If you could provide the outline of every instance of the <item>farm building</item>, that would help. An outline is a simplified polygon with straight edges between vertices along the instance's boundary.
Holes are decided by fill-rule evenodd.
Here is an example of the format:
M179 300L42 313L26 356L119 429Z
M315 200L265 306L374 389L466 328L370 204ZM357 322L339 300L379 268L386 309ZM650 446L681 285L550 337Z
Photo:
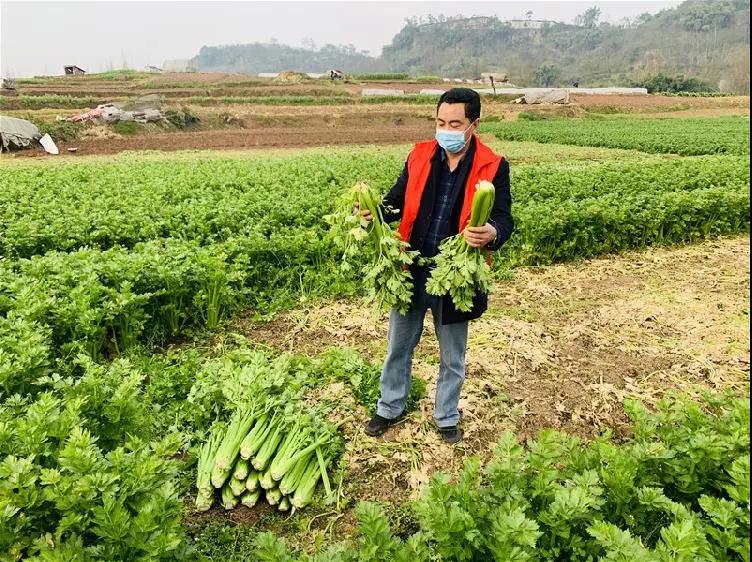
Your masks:
M79 67L75 65L66 65L68 66L64 66L64 69L65 75L82 75L86 73L86 71Z
M0 92L3 95L12 96L17 95L17 90L16 79L8 77L2 79L2 89Z

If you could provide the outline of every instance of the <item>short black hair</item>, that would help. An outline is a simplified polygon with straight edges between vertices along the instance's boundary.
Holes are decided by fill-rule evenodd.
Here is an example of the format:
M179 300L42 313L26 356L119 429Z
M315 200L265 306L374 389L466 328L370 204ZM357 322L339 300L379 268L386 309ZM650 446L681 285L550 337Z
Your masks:
M467 88L453 88L444 92L439 99L437 106L437 112L442 103L465 103L465 117L469 119L471 123L480 118L481 110L481 102L479 94L474 90Z

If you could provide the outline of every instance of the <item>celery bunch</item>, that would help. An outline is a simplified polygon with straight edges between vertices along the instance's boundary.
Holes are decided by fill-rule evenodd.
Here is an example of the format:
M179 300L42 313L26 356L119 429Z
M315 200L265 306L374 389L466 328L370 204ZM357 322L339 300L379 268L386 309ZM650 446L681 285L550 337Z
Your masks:
M398 232L385 222L381 211L379 195L366 182L358 182L354 187L346 192L340 201L335 212L324 217L331 227L330 233L335 243L343 252L341 266L343 272L353 271L353 261L357 261L363 280L368 300L375 303L378 312L385 312L394 308L404 315L410 309L413 291L413 280L409 267L417 257L418 252L408 250L408 244L401 240ZM360 210L369 210L373 218L370 223L353 213L355 203L360 204Z
M262 496L272 505L283 511L300 508L311 502L318 483L322 482L328 496L332 491L327 471L343 450L342 439L335 426L323 420L324 411L319 408L306 409L291 403L281 410L278 399L256 399L255 407L243 406L235 412L228 425L218 424L206 443L200 447L196 505L198 509L204 511L210 508L213 502L216 488L220 489L221 504L227 509L234 509L240 503L251 508Z
M486 260L487 251L469 246L462 233L442 241L439 252L434 261L436 265L426 283L426 291L430 294L437 296L449 295L457 310L467 312L472 309L474 295L478 293L487 293L491 285L491 270ZM468 227L484 226L488 221L495 200L495 189L492 183L484 180L478 183L473 199L471 216Z

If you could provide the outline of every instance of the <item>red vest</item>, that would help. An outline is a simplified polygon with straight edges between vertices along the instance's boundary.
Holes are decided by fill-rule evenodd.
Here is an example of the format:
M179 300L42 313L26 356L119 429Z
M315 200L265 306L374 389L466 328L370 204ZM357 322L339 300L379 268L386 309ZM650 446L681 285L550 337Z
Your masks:
M434 155L438 144L436 140L417 143L408 157L407 165L408 171L408 177L403 214L399 230L402 240L409 242L414 223L417 217L423 193L429 177L431 166L431 161ZM475 152L472 164L464 190L464 198L460 217L459 232L462 232L469 222L471 215L473 197L478 183L483 179L492 182L502 161L503 157L494 153L491 149L482 143L475 134Z

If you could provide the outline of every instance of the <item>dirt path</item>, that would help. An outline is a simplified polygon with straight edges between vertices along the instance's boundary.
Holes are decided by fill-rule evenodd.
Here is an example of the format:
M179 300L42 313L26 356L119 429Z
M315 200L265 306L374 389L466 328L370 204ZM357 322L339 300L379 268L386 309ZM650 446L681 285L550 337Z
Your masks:
M348 429L349 494L360 499L402 501L414 495L436 470L456 471L469 454L489 455L498 436L505 428L515 431L522 440L534 436L541 428L552 427L588 438L611 426L620 434L627 421L620 403L628 396L651 402L673 388L695 393L700 388L743 390L748 381L750 344L749 319L750 260L749 237L739 237L672 249L654 249L639 253L550 267L517 269L512 280L496 283L488 313L470 326L467 378L461 403L466 439L456 448L441 443L432 427L432 408L439 351L428 316L423 340L416 351L414 374L428 381L428 395L408 420L379 439L365 438L358 422ZM282 314L269 324L257 325L239 319L231 329L253 340L279 349L316 354L331 346L351 346L377 362L384 358L387 322L383 319L375 322L360 301L344 300ZM346 390L336 386L328 391L344 404L353 404Z

